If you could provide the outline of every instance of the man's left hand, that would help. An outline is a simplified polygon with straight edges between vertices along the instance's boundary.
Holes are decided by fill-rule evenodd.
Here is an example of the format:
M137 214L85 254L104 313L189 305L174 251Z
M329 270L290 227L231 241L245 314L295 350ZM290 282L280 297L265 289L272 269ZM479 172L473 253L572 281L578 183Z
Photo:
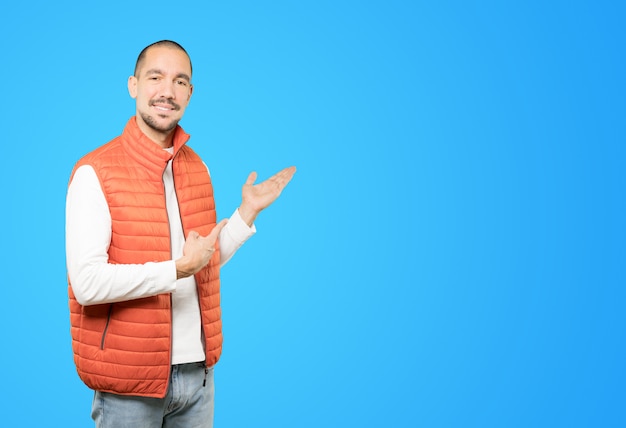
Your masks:
M270 205L275 201L292 178L296 170L295 166L291 166L282 170L261 183L255 184L257 173L251 172L242 188L242 203L239 209L239 213L242 219L250 226L251 226L259 213Z

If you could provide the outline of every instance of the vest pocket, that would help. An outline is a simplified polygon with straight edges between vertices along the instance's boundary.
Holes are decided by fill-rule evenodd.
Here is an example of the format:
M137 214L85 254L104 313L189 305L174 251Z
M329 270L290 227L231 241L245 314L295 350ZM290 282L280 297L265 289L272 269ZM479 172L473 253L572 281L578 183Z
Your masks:
M105 345L105 341L107 333L107 332L111 318L112 310L114 305L110 305L107 316L106 322L103 331L101 341L100 349L104 351Z

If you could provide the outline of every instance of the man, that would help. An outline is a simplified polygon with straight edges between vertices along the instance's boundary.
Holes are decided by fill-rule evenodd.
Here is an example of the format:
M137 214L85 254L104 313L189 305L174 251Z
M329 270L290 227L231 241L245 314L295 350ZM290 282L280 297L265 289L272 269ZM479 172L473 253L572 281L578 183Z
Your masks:
M286 168L264 182L255 185L256 173L251 173L243 186L241 205L228 220L217 221L210 177L206 165L186 144L189 137L178 124L193 93L191 61L186 51L177 43L165 40L146 47L139 55L134 74L128 81L129 94L136 100L136 114L130 119L121 135L82 158L72 170L67 196L66 217L66 241L72 344L78 375L95 393L91 413L97 427L211 427L213 423L213 368L221 354L222 337L219 295L219 269L255 231L253 223L257 215L277 198L296 172L294 167Z

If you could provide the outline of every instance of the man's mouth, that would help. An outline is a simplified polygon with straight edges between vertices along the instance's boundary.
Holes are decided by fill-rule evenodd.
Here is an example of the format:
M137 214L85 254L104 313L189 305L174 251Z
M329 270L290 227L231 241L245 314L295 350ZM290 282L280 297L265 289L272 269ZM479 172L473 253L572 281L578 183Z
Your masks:
M176 111L180 109L179 105L170 100L165 99L162 99L158 100L151 100L149 104L150 106L155 107L155 109L162 111Z

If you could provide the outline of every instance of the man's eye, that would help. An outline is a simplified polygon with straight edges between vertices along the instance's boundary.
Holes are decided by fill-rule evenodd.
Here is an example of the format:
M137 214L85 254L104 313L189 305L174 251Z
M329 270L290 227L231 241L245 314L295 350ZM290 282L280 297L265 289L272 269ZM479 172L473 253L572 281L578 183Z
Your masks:
M183 80L179 80L176 82L180 85L185 86L187 85L187 82Z

